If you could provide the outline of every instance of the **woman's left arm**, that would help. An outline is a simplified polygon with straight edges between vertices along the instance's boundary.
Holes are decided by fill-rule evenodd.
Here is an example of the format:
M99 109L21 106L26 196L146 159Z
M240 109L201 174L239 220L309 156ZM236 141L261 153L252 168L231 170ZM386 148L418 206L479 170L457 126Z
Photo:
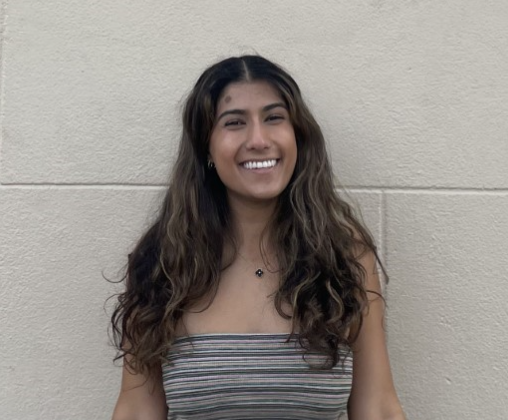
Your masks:
M373 292L381 293L381 289L375 256L370 252L359 259L366 271L366 286L369 304L364 314L363 323L356 342L353 347L353 382L351 394L348 405L348 420L405 420L404 414L396 393L391 372L385 337L384 322L384 300Z

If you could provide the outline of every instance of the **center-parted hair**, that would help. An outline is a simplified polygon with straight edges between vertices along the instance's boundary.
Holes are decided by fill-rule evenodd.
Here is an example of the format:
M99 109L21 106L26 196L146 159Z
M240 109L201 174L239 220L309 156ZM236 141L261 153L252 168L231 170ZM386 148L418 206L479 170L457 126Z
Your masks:
M155 222L141 238L129 258L125 277L126 289L118 298L118 303L111 319L118 359L128 354L127 365L136 372L150 373L160 364L175 338L177 326L184 312L194 303L216 292L221 272L231 261L225 261L224 249L227 245L236 250L226 189L215 171L207 168L209 141L214 127L218 102L226 86L236 82L265 81L273 86L286 104L295 133L298 153L294 174L279 198L274 215L265 232L276 254L281 286L273 297L279 315L292 320L302 346L309 351L316 351L328 356L329 368L339 362L339 347L353 345L362 324L362 315L368 303L365 285L366 272L358 260L364 253L372 252L379 262L374 242L369 232L353 214L352 209L336 192L333 175L321 129L303 101L299 87L292 77L279 66L260 56L230 57L213 65L200 76L184 104L182 133L177 158L173 168L167 192ZM291 307L291 313L283 312L283 305Z

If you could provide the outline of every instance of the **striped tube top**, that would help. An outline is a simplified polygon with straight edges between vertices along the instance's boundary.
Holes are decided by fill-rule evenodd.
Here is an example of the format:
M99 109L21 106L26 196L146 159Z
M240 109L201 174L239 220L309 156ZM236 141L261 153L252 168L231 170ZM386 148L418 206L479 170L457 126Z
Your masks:
M162 366L163 382L168 408L168 420L234 420L247 419L336 420L345 413L352 383L352 357L348 349L341 349L340 361L334 368L327 370L314 369L302 358L303 352L296 337L287 342L288 334L201 334L176 339ZM305 358L313 364L322 363L325 359L323 355L309 354Z

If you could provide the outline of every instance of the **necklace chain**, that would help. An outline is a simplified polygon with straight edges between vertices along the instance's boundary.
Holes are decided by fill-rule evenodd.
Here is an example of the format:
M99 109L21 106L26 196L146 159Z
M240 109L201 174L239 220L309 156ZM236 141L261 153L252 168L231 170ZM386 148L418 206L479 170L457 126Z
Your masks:
M254 275L259 278L262 278L264 274L264 269L258 266L258 268L254 271ZM237 255L243 260L247 263L252 266L255 266L252 262L248 260L239 252L237 252Z

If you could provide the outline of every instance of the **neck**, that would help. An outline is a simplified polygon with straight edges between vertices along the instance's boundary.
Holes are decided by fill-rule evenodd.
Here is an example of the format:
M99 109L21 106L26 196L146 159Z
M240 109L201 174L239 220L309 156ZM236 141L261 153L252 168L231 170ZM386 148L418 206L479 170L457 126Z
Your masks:
M266 230L275 210L276 202L262 202L246 203L230 199L229 203L231 211L234 232L238 247L238 252L250 260L262 260L261 249L265 253L270 254L273 250L270 241L269 233Z

